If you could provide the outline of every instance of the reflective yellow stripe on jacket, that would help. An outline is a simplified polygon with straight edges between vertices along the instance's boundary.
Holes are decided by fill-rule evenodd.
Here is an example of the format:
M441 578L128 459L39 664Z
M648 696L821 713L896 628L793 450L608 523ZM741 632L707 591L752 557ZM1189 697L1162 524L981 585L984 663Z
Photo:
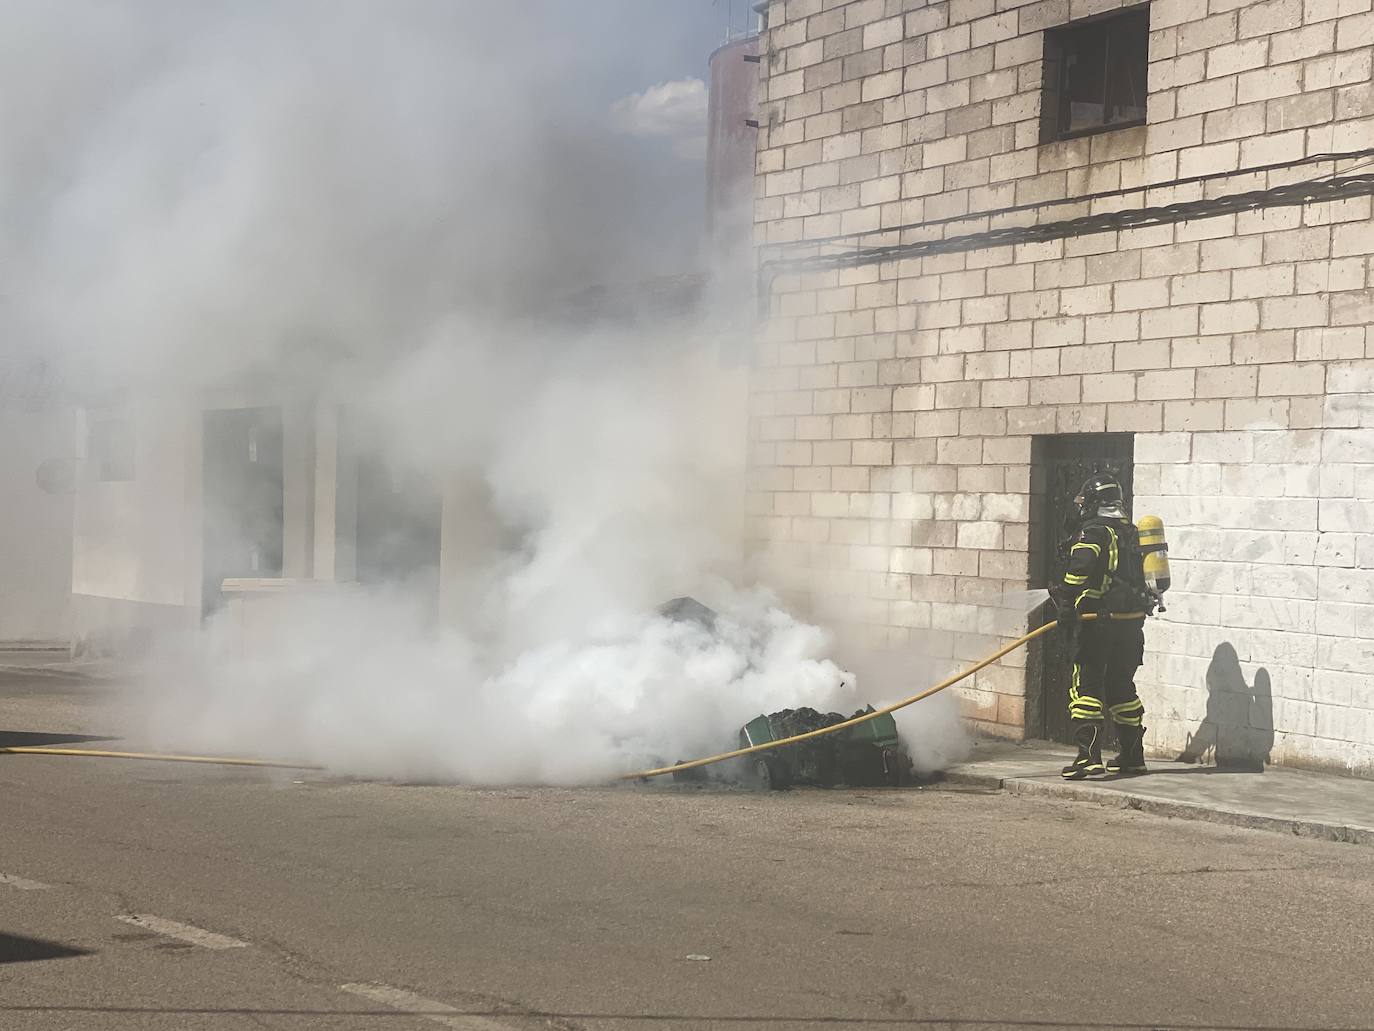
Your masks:
M1119 553L1117 533L1109 526L1103 526L1107 533L1109 541L1107 560L1107 567L1102 577L1101 584L1096 588L1087 588L1076 597L1074 603L1075 608L1080 608L1085 599L1100 599L1110 587L1112 582L1112 575L1118 568ZM1086 541L1079 541L1072 546L1071 553L1080 549L1090 550L1097 556L1101 557L1101 549L1099 545ZM1072 586L1080 586L1086 584L1088 577L1079 575L1067 574L1064 579L1066 584Z

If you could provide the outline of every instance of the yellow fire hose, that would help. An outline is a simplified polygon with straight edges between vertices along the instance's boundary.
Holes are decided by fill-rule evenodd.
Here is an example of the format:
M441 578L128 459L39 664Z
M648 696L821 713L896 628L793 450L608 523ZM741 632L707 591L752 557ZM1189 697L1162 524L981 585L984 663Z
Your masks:
M921 692L887 707L878 709L819 730L809 730L804 734L796 734L778 741L766 741L760 745L752 745L700 759L692 759L690 763L678 763L674 766L662 766L654 770L644 770L637 774L624 774L621 781L635 781L690 770L746 755L751 755L755 752L767 752L816 737L853 727L912 705L968 678L985 667L994 663L1004 656L1033 641L1042 634L1046 634L1059 625L1059 620L1053 620L1001 647L983 660ZM1089 620L1097 618L1092 614L1085 614L1081 619Z
M1014 640L968 668L915 695L888 706L827 727L786 738L673 765L619 776L620 780L641 780L694 769L751 754L772 750L846 729L904 708L930 697L964 680L1008 654L1055 628L1058 621L1052 621ZM324 766L276 760L113 751L34 746L0 747L0 754L19 754L144 760L249 767L309 770L324 770ZM1094 620L1095 614L1083 614L1081 620ZM1139 618L1144 613L1130 613L1124 618Z
M0 747L0 754L18 754L126 759L271 768L314 770L323 770L322 766L283 761L228 757L193 756L185 755L95 750L34 746L15 746L11 747Z
M1059 624L1056 619L1016 639L972 666L917 694L889 706L860 715L840 723L779 740L737 749L716 755L670 766L624 775L619 779L626 780L645 779L694 769L742 756L772 750L846 729L894 712L934 695L960 682L1018 648L1047 633ZM1095 614L1083 614L1079 619L1088 620L1097 619ZM1131 613L1127 618L1136 618L1144 613Z

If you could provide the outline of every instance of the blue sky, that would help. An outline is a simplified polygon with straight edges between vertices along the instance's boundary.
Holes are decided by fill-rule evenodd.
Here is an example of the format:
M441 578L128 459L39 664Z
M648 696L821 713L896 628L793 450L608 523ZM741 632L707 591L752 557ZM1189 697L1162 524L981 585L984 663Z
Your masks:
M624 93L641 90L657 82L691 77L704 78L710 53L722 42L732 5L736 29L745 24L741 14L746 0L567 0L556 5L559 9L551 27L555 34L585 41L585 54L602 60L589 62L589 87L607 103Z
M602 152L601 176L567 186L591 208L620 223L621 234L610 232L624 261L603 254L604 269L597 278L616 280L677 272L694 266L704 218L704 171L701 139L694 140L688 124L693 98L699 109L698 135L704 127L704 91L692 94L680 85L686 80L705 80L709 56L724 40L728 23L739 31L751 22L746 0L544 0L534 48L561 63L554 76L563 84L561 102L576 113L585 140L597 140ZM640 103L633 118L617 116L617 108L666 83L676 83L677 104Z

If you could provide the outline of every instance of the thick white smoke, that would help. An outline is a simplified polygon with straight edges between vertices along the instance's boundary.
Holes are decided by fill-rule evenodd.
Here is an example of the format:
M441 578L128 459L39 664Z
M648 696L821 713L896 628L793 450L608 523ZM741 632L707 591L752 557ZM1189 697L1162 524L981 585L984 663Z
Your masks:
M147 706L160 744L218 752L242 750L318 761L339 772L485 783L583 783L732 746L738 727L758 713L804 704L827 710L854 705L853 679L828 660L828 635L783 613L764 590L737 590L728 580L740 572L738 451L742 437L737 396L709 350L602 330L550 339L508 326L496 339L450 324L435 344L394 365L364 396L368 415L407 461L482 486L481 517L444 543L464 560L460 611L437 634L427 623L426 600L402 589L341 588L279 599L246 640L231 608L188 655L160 657ZM657 616L660 603L688 593L721 612L714 628ZM525 359L556 347L560 353L538 364ZM505 384L518 396L492 404Z
M66 371L77 386L221 385L263 369L310 387L341 358L409 350L457 311L469 318L504 314L578 285L674 272L692 259L701 219L700 167L616 133L610 109L619 91L603 82L610 69L631 74L639 65L627 55L655 51L654 23L672 21L629 0L570 5L549 1L515 4L412 0L208 0L190 5L176 0L8 0L0 5L0 265L7 274L3 313L8 337L41 343L66 359Z
M456 634L438 641L421 633L404 599L366 595L335 597L316 606L290 603L291 632L253 655L236 654L231 640L199 656L176 690L157 691L159 732L169 744L215 749L251 747L255 753L307 758L337 771L373 776L454 780L476 784L593 782L661 763L696 757L732 745L739 726L757 714L804 703L823 708L850 703L843 672L824 658L827 642L822 631L791 621L765 594L721 589L727 605L713 627L649 615L595 620L574 638L552 639L519 652L506 664L492 665L481 643Z
M167 745L301 757L343 772L483 782L582 782L731 745L736 727L755 714L795 705L842 709L906 692L859 684L828 659L827 635L780 612L763 589L739 589L744 420L741 371L722 368L713 327L738 320L709 308L664 322L649 303L635 320L561 319L550 300L590 285L681 271L697 260L703 186L692 148L624 131L624 83L609 84L608 68L631 69L667 12L635 0L502 4L422 0L245 0L28 3L0 3L0 262L9 283L0 310L5 335L46 350L80 398L197 398L207 389L347 399L377 452L443 488L468 516L444 539L450 599L441 632L406 590L340 588L280 603L273 628L248 647L228 616L150 675L152 729ZM659 602L690 593L721 612L716 632L652 615ZM937 755L955 731L951 700L920 752Z

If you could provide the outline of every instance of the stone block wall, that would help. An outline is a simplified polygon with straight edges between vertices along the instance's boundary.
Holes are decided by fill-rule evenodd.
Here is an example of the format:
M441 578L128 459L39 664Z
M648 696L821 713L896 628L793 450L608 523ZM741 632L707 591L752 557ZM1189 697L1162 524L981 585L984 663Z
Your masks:
M1374 773L1374 428L1374 404L1369 393L1374 361L1328 363L1330 413L1321 427L1149 435L1136 441L1138 508L1158 512L1172 525L1172 548L1177 552L1178 602L1150 627L1150 655L1138 685L1151 708L1155 745L1172 752L1187 750L1192 735L1224 757L1269 748L1272 760ZM1347 385L1358 385L1359 393L1339 393Z
M1358 158L1221 176L1237 169L1374 146L1374 15L1366 1L1152 3L1148 125L1050 145L1039 144L1042 29L1121 6L1119 2L952 0L946 2L789 0L773 3L764 50L757 226L769 306L759 333L751 400L751 523L765 574L798 604L854 642L910 643L953 664L983 656L1012 632L986 599L1027 585L1031 442L1038 434L1133 432L1137 511L1159 513L1170 527L1175 581L1167 615L1152 624L1142 686L1155 751L1267 752L1272 759L1374 772L1374 213L1369 196L1197 218L1193 221L799 272L777 262L1271 187L1360 168ZM982 672L964 692L969 714L991 733L1024 733L1024 652ZM1094 201L1003 210L1111 190L1126 191Z
M1150 7L1148 125L1041 146L1040 105L1043 80L1043 29L1138 4L1106 0L773 0L764 47L757 217L759 243L778 244L857 233L875 234L866 242L891 242L880 230L966 215L984 225L1006 223L980 214L1021 205L1288 161L1316 154L1354 150L1374 145L1374 2L1370 0L1154 0ZM1250 175L1215 187L1235 192L1313 176L1313 165ZM1150 205L1202 197L1203 184L1149 189ZM1057 210L1059 217L1110 207L1137 207L1143 198L1127 196Z

